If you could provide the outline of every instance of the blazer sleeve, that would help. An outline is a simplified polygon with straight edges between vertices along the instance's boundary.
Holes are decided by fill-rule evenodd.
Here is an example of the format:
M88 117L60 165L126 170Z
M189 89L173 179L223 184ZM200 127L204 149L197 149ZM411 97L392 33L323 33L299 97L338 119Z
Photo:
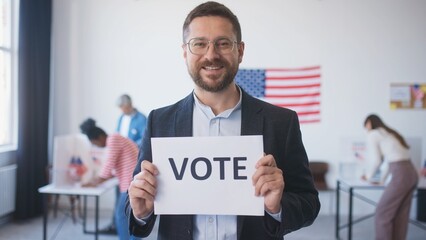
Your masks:
M152 129L154 110L149 114L146 128L145 133L142 140L142 144L140 147L138 157L138 162L134 170L133 177L141 171L141 165L142 161L146 160L148 161L152 161L151 142ZM145 237L149 236L154 226L156 218L156 215L152 214L150 218L146 222L143 226L136 222L130 204L128 195L127 197L126 212L128 217L129 227L130 234L139 237Z
M273 236L280 237L288 233L312 224L318 215L320 208L320 204L317 191L314 186L313 179L309 167L309 162L302 140L299 122L297 115L294 111L286 112L286 121L278 121L269 125L273 125L266 133L269 143L265 146L265 150L274 155L278 166L283 172L285 186L281 202L282 211L281 218L281 223L279 223L269 216L265 215L264 220L266 230Z

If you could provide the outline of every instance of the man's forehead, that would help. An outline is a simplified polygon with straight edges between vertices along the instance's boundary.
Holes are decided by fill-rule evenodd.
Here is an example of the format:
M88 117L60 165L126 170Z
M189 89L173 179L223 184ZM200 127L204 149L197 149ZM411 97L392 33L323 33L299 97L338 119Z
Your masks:
M188 36L195 37L209 37L206 35L215 35L230 36L234 35L234 32L232 24L227 18L216 16L205 16L201 17L194 18L188 26Z

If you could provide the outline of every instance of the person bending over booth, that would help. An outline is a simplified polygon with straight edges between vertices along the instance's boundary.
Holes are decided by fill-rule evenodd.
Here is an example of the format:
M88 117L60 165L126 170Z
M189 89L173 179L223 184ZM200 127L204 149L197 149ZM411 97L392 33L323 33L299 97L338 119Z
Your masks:
M374 162L374 167L370 170L368 174L362 176L362 179L380 184L384 184L389 173L392 179L387 183L384 191L376 207L375 222L375 240L401 240L406 238L409 220L409 215L413 193L417 185L418 179L418 174L410 159L409 147L404 138L396 131L387 126L378 115L372 114L364 120L364 126L367 131L367 152L368 160ZM388 172L381 174L381 180L377 181L374 177L379 169L384 162L388 163L389 168Z
M105 131L96 126L96 122L90 118L83 122L80 126L81 131L87 136L91 143L98 147L107 148L107 154L106 161L97 177L82 186L89 187L94 187L111 178L117 177L119 182L120 195L118 205L115 209L115 222L120 240L131 240L128 228L127 216L125 214L126 193L132 179L132 173L137 161L138 149L137 145L133 141L118 134L107 135Z

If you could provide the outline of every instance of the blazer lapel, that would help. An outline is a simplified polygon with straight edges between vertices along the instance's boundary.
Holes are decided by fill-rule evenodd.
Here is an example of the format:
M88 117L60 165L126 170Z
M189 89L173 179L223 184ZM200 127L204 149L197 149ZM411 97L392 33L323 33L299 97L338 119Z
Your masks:
M241 135L262 135L263 133L263 116L260 114L262 110L262 107L257 104L253 97L249 95L243 90L242 91L242 114L241 131Z
M174 128L175 132L175 136L180 137L185 137L192 136L193 134L192 128L193 124L192 125L193 119L193 106L194 102L193 93L192 93L186 97L183 101L181 105L180 109L177 110L175 116L175 124Z

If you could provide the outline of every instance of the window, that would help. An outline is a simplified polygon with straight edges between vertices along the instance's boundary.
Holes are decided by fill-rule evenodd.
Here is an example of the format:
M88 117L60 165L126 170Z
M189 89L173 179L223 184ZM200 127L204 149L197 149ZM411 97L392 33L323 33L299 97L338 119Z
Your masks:
M17 85L17 73L16 69L17 65L16 37L17 33L17 20L15 12L17 8L17 0L0 0L0 152L4 150L11 150L16 149L17 137Z

